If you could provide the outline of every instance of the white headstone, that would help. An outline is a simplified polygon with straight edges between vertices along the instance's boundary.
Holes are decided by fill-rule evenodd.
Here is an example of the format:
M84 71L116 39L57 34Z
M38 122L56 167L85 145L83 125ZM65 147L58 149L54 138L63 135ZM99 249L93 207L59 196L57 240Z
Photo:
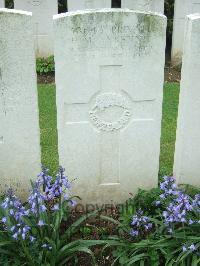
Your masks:
M35 46L36 52L37 57L49 57L47 56L53 55L54 51L53 46L53 15L57 14L58 12L58 5L57 0L14 0L14 3L15 9L23 10L32 12L33 16L35 42Z
M110 8L111 6L111 0L69 0L67 1L68 7L68 11L74 11L86 9L103 8Z
M156 12L164 14L164 0L121 0L121 7L123 8L127 8L135 10L146 11Z
M5 6L5 0L0 0L0 8L4 8Z
M135 193L139 188L150 188L157 185L158 177L161 125L163 75L165 51L165 40L166 20L164 16L136 12L126 9L103 9L94 11L82 11L55 16L55 51L58 123L59 152L60 164L66 167L68 173L71 178L76 178L74 190L88 203L116 201L121 202L129 197L129 192Z
M174 15L173 29L172 48L172 64L175 65L181 63L183 50L184 35L185 19L186 15L188 15L194 13L199 13L200 11L200 0L176 0L175 2Z
M185 37L183 60L181 85L180 96L179 111L177 131L176 149L175 154L174 173L180 184L185 183L200 186L200 125L199 121L200 117L200 87L199 83L200 63L200 15L191 15L187 17Z
M37 96L37 92L34 51L32 29L32 18L31 13L21 11L17 11L9 9L0 9L0 98L0 191L4 191L6 187L10 185L16 189L19 194L24 195L30 187L30 179L36 178L39 170L40 172L40 140Z

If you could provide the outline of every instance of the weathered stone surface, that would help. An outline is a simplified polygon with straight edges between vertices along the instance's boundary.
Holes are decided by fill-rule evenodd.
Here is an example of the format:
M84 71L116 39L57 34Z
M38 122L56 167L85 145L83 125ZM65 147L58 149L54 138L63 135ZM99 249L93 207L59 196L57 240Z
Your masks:
M55 51L58 125L59 152L60 164L65 167L71 179L75 178L74 190L88 203L101 203L113 201L121 202L129 197L129 192L135 193L139 187L150 188L157 185L158 177L161 125L163 79L165 52L165 40L166 20L164 16L143 13L120 9L106 9L91 11L82 11L54 16L55 32Z
M4 8L5 6L5 0L0 0L0 8Z
M111 0L75 0L77 1L72 0L68 0L68 11L74 11L86 9L103 8L110 8L111 6Z
M189 15L186 20L186 27L183 58L182 75L180 94L179 114L178 119L177 135L175 156L174 169L174 173L180 184L185 183L200 186L200 126L199 122L200 114L200 102L199 104L200 94L199 76L200 70L200 15Z
M37 174L40 169L40 145L39 124L37 98L37 93L34 51L32 29L32 18L31 13L20 11L16 11L8 9L0 9L0 98L0 191L4 191L6 187L10 185L16 189L18 194L24 195L30 187L30 179L36 178Z
M148 11L162 13L163 15L164 11L164 0L121 0L121 4L122 8L126 8L143 11Z
M173 29L172 48L172 64L175 65L180 64L182 59L183 47L184 35L185 19L186 15L188 15L194 13L199 13L200 11L200 0L189 0L191 1L185 0L176 0L175 2L174 15Z
M58 12L58 5L57 0L14 0L15 8L16 9L28 11L32 12L33 16L34 29L35 43L35 48L37 57L49 57L47 56L53 55L54 50L53 47L53 15L57 14Z

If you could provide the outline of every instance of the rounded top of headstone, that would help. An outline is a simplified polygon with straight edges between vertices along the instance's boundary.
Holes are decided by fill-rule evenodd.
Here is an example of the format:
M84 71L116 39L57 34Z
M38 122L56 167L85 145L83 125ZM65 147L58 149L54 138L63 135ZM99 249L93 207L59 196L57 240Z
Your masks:
M30 12L19 10L14 9L0 8L0 14L12 14L21 15L32 16L32 12Z
M195 13L193 14L187 15L187 18L191 20L199 20L200 18L200 13Z
M166 20L166 16L160 13L154 12L150 12L144 11L132 10L127 8L121 9L123 8L106 8L102 9L90 9L80 10L69 12L58 14L53 16L53 18L54 20L63 18L68 17L70 17L80 15L95 14L102 13L113 13L130 14L147 15L165 18Z

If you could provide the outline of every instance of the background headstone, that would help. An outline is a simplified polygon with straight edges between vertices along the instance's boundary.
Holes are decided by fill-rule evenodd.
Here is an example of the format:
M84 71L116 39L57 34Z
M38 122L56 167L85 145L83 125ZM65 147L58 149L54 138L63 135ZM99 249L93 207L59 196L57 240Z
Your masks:
M35 68L35 62L33 41L32 28L32 18L31 13L21 11L17 11L9 9L0 9L0 190L4 191L6 187L10 185L16 189L19 194L24 195L30 187L30 179L36 178L40 167L40 143L39 124L37 98L37 90Z
M178 122L176 142L175 160L174 167L174 173L180 184L185 183L200 186L200 125L199 121L200 117L200 84L199 80L200 66L200 15L191 15L187 17L186 25L184 49L183 60L181 85L180 94L180 98Z
M0 0L0 8L4 8L5 6L5 0Z
M35 42L35 46L36 52L37 57L47 57L51 55L53 55L54 51L53 46L53 15L57 14L58 12L58 4L57 0L14 0L14 5L15 9L28 11L32 12L33 16Z
M161 126L163 78L165 56L166 20L163 15L158 15L139 13L130 10L116 9L106 9L108 10L82 11L54 16L55 30L55 53L56 75L59 154L60 164L66 167L68 175L71 179L75 178L74 191L83 198L85 202L93 203L114 201L121 202L129 197L129 192L135 193L140 188L150 188L157 185L158 179Z
M185 17L190 14L195 13L200 13L200 0L176 0L175 2L174 15L173 29L172 46L172 64L175 65L180 64L182 59L183 47L184 37Z
M86 9L103 8L110 8L111 6L111 0L68 0L68 11L73 11Z
M135 10L146 11L156 12L164 14L164 0L121 0L121 7L123 8L127 8Z

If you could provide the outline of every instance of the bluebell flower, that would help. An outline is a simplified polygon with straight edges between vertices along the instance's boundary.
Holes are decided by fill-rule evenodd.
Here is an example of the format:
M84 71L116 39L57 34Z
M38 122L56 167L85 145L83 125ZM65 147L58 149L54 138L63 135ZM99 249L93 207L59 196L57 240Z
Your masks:
M2 223L6 224L7 220L6 216L5 218L4 216L1 221L2 221Z
M16 233L12 236L16 241L18 238L18 234Z
M199 211L200 213L200 194L196 194L198 195L195 195L195 197L192 203L192 205L198 213Z
M11 227L10 230L13 234L13 238L16 239L20 239L21 237L24 241L27 238L29 233L31 229L30 227L22 222L18 224L15 224L17 225Z
M194 244L191 244L189 247L189 249L193 251L197 249L196 248Z
M39 210L41 213L46 211L47 209L45 205L43 204L39 206Z
M69 204L71 207L75 207L77 204L78 203L74 200L70 200L69 203Z
M69 197L71 185L67 177L64 173L65 169L59 166L59 170L55 180L48 174L48 169L42 167L42 172L38 175L38 179L34 182L32 190L30 195L28 198L28 204L24 207L21 201L16 197L11 189L8 190L5 198L1 205L2 208L6 210L6 213L8 213L11 219L12 224L7 229L12 233L12 237L17 240L23 240L27 239L31 242L34 242L36 239L32 234L31 228L26 224L26 216L29 216L33 214L38 222L37 226L42 226L46 225L45 221L40 219L41 215L39 214L49 211L49 206L48 201L54 204L53 211L59 210L60 206L55 202L58 202L58 197L61 201L61 205L63 201L68 201L70 206L75 206L76 202L73 200L69 200ZM6 217L3 217L1 222L5 224L7 222ZM50 250L53 248L49 245L46 247Z
M180 192L176 195L178 196L172 200L168 206L164 212L163 210L163 216L165 219L165 223L166 225L170 225L172 223L186 223L191 224L192 222L192 220L187 218L189 212L193 210L193 207L191 203L190 202L189 196L183 193L184 192Z
M10 230L11 230L12 233L15 229L16 227L16 226L12 226Z
M52 247L49 245L45 243L46 244L44 244L40 247L50 250L52 250Z
M160 197L161 199L165 199L165 197L166 199L165 194L161 194Z
M44 226L45 224L43 220L39 220L38 225L39 226Z
M14 233L13 236L15 238L19 236L17 235L21 236L20 233L19 228L22 226L24 226L23 217L27 216L28 214L27 210L25 208L22 204L20 200L15 196L12 189L8 189L7 194L6 192L6 197L1 206L2 206L2 208L6 209L12 218L12 221L13 219L15 225L12 226L11 229L14 229L10 231ZM6 217L4 217L4 222ZM17 230L16 232L14 231Z
M155 204L157 206L159 206L161 203L161 201L156 201Z
M131 228L130 235L134 237L139 235L139 231L132 229Z
M30 210L33 214L37 214L38 217L39 215L40 212L44 212L46 209L45 204L45 200L46 198L44 194L40 191L40 187L38 182L36 182L30 195L28 199L28 202L30 206Z
M10 209L9 212L12 217L14 214L14 210L12 209Z
M160 196L161 199L165 199L170 196L176 196L178 194L177 185L175 183L175 178L173 177L168 176L164 176L163 179L164 181L160 183L160 188L163 192Z
M49 169L48 169L44 166L42 164L42 172L38 175L39 179L35 182L40 186L42 185L45 187L43 187L44 189L47 185L49 187L51 183L52 179L52 176L48 175Z
M68 198L68 196L66 192L65 191L70 189L71 187L71 185L68 179L64 174L65 169L61 167L59 167L59 171L54 182L50 182L52 183L50 185L45 187L45 193L48 201L49 200L54 200L52 199L63 197L64 200L67 200Z
M5 198L2 204L1 205L1 206L3 209L7 209L9 205L9 198Z
M132 218L131 226L132 228L130 232L130 235L133 236L140 236L138 235L145 233L143 232L148 232L152 229L153 225L150 221L149 217L143 215L143 211L140 209L139 209L136 214Z
M30 236L30 241L33 242L37 239L36 238L32 236Z
M184 245L182 248L183 252L186 252L187 251L187 247Z
M173 229L169 227L168 229L168 233L171 234L173 233Z
M54 211L58 211L59 209L59 204L55 204L52 209Z
M194 221L191 219L190 218L188 223L189 225L194 224Z
M183 252L192 251L192 252L197 250L197 248L193 243L190 245L184 245L182 248Z
M68 200L69 197L67 193L66 192L63 196L63 197L65 201Z

